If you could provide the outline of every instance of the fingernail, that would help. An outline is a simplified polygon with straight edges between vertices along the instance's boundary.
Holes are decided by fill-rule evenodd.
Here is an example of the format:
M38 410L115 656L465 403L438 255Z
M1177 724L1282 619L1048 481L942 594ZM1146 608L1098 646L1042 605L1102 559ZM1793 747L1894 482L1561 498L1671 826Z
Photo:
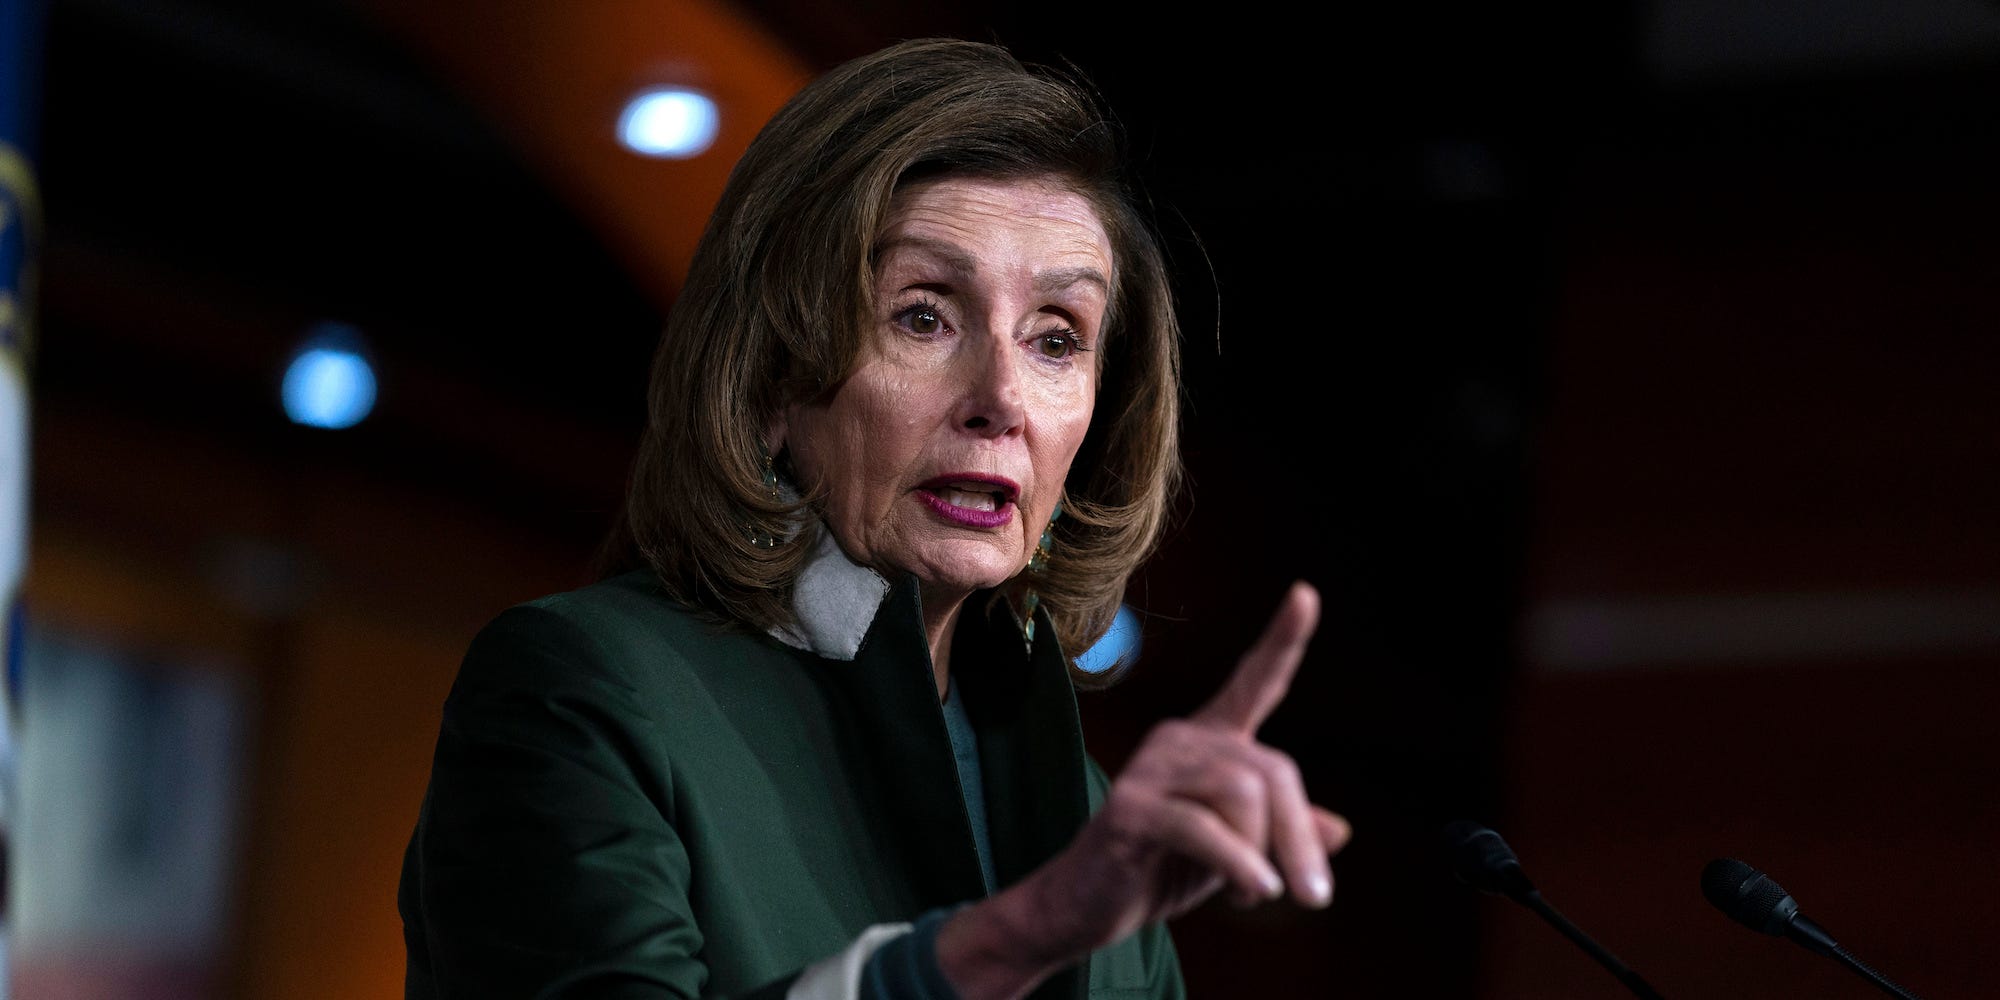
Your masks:
M1265 870L1260 879L1260 886L1266 898L1274 899L1282 895L1284 890L1282 881L1275 871Z
M1327 876L1320 874L1312 874L1307 881L1307 890L1309 898L1317 905L1323 906L1330 902L1332 893L1331 883Z

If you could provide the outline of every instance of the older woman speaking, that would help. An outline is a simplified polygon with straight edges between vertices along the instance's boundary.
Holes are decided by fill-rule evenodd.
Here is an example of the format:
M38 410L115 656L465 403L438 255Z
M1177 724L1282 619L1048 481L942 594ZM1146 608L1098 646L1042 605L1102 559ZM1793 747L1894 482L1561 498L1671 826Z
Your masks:
M984 44L922 39L852 61L806 87L763 129L735 169L700 245L655 357L650 415L614 548L632 559L601 582L504 611L475 638L444 708L431 779L402 873L409 997L1174 997L1184 992L1165 922L1220 891L1247 905L1284 896L1314 908L1331 899L1330 857L1348 838L1345 821L1308 801L1296 766L1255 736L1283 695L1317 621L1317 593L1300 583L1202 711L1155 727L1113 781L1085 753L1073 685L1093 681L1068 659L1107 631L1130 576L1156 546L1178 475L1178 331L1160 245L1128 185L1116 126L1086 86Z

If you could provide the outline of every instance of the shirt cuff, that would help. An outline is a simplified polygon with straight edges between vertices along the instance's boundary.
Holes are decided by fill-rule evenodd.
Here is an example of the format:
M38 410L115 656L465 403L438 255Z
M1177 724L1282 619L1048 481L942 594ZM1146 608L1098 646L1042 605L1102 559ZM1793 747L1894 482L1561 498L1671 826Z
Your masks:
M936 939L940 927L959 907L935 908L919 917L909 932L887 942L870 956L863 970L859 992L860 1000L960 1000L957 991L945 976L937 956Z
M785 992L785 1000L857 1000L866 995L862 991L863 968L885 944L908 936L912 929L910 924L883 924L868 927L844 950L806 968Z

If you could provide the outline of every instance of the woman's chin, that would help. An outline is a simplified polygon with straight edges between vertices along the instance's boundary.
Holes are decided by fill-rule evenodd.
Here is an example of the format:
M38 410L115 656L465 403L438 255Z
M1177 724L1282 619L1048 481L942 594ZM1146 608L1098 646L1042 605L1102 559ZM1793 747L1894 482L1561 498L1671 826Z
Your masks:
M1011 579L1023 562L1012 553L997 553L989 546L978 546L976 551L962 551L973 546L953 545L947 552L929 553L928 557L917 562L914 571L923 590L934 599L941 596L954 596L956 600L961 600L980 590L996 587Z

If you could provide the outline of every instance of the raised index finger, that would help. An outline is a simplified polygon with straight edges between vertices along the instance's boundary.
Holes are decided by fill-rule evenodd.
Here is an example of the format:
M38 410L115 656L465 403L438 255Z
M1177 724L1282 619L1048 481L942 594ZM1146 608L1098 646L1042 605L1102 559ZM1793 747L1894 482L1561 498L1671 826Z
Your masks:
M1320 603L1316 589L1302 581L1293 583L1258 641L1241 658L1235 670L1223 687L1192 717L1197 721L1224 726L1252 736L1285 696L1307 644L1316 627Z

